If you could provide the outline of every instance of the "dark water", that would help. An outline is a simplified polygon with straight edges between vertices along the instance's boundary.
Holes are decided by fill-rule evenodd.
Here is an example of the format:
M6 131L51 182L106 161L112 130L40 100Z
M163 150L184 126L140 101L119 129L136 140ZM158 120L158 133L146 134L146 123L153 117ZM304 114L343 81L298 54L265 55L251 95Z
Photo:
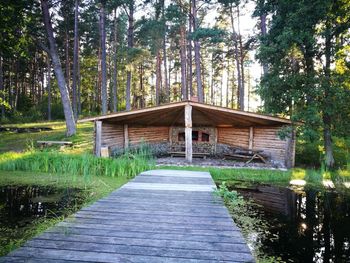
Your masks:
M0 247L10 246L8 245L13 241L23 238L28 230L29 232L39 219L48 218L54 218L69 213L69 211L76 210L82 203L82 198L79 194L79 190L66 188L58 188L43 186L5 186L0 188Z
M284 261L291 262L350 262L350 196L329 191L319 191L311 189L307 189L300 191L283 188L268 186L258 186L248 189L235 189L245 196L251 197L257 203L262 205L260 216L263 222L267 224L269 230L264 233L257 236L254 241L259 243L264 254L277 257L281 257Z

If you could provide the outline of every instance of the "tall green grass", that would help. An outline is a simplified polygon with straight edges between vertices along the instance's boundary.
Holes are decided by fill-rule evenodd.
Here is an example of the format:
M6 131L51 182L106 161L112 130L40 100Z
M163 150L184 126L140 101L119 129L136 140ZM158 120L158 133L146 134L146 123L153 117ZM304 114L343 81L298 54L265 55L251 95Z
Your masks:
M92 176L101 176L118 177L116 176L133 177L142 171L147 170L153 167L153 162L149 159L136 154L132 155L124 155L114 159L108 158L98 158L89 154L76 155L78 154L67 154L52 152L36 152L12 153L5 153L0 155L0 170L11 171L24 171L49 173L66 174L74 176L82 175L85 179L89 179Z

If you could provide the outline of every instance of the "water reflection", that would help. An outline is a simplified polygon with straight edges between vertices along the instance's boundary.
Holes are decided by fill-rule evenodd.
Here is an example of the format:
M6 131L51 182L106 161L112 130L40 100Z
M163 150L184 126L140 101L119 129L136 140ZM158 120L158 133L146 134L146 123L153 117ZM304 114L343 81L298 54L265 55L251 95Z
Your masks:
M283 188L268 186L257 186L249 189L236 189L245 196L251 197L259 204L263 206L262 220L268 224L268 232L258 237L255 241L260 243L262 249L267 255L280 256L283 260L291 262L350 262L350 196L327 191L319 191L312 189L307 189L303 191L299 191Z
M79 194L79 190L67 188L60 188L37 186L5 186L0 188L0 244L3 248L11 243L11 241L23 238L26 231L30 231L31 227L35 224L36 220L44 217L49 218L57 217L66 214L70 210L76 210L82 203L82 198Z

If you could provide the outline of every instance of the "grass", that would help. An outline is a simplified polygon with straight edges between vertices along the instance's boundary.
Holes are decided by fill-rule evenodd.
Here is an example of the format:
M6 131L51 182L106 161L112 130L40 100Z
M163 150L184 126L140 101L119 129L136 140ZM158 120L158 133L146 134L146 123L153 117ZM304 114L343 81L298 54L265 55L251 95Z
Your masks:
M330 180L338 188L342 190L347 190L344 187L344 183L350 183L350 166L348 165L346 169L341 169L330 172L329 171L310 169L295 168L290 170L253 169L245 168L218 168L187 166L182 167L180 166L158 166L157 169L193 170L194 171L205 171L209 172L217 185L219 185L223 182L226 182L228 186L236 184L244 185L245 184L270 184L280 186L288 186L292 183L304 182L303 183L308 186L317 188L324 187L324 180Z
M142 171L150 169L154 166L153 162L145 152L130 152L117 158L98 158L92 155L92 124L78 124L77 134L66 139L64 123L60 122L49 123L13 125L19 127L37 127L42 126L54 128L53 130L36 133L14 133L10 132L0 133L0 186L50 186L57 188L80 188L79 197L83 202L77 207L73 207L66 211L64 216L59 216L52 218L43 217L35 220L27 226L18 229L2 228L0 232L4 234L0 236L0 256L20 246L27 240L49 228L84 206L101 198L122 185ZM36 140L68 140L73 142L74 147L62 149L54 146L40 151L35 145ZM10 243L7 238L11 237Z
M12 152L0 154L0 170L13 171L28 171L33 172L56 173L70 175L74 177L81 176L87 180L92 176L98 176L121 177L119 176L132 177L144 170L150 169L153 165L153 164L150 160L138 155L124 155L114 159L110 158L98 158L90 154L72 154L52 152L46 152L28 151L30 152L16 153Z
M93 145L92 146L93 138L92 140L93 132L93 124L89 123L77 124L77 134L71 137L66 137L65 132L65 122L43 122L41 123L29 123L23 124L3 125L6 127L19 127L23 128L36 127L49 127L54 130L49 131L45 131L34 133L26 133L4 132L0 132L0 152L6 152L13 151L20 152L25 150L28 148L32 148L36 146L36 141L41 140L53 140L58 141L63 140L72 141L74 146L71 148L67 147L64 152L77 153L82 153L91 152Z
M80 195L83 202L81 206L76 207L72 207L69 211L65 211L65 216L60 216L52 218L41 218L20 230L18 229L1 229L1 232L9 231L13 232L14 238L8 243L0 247L0 256L6 254L12 250L20 246L27 240L35 236L61 221L67 216L84 206L85 206L101 198L128 182L129 178L124 176L113 177L107 176L91 176L87 182L83 176L75 177L65 174L53 174L32 172L14 171L0 171L0 186L6 186L10 185L19 186L33 185L42 186L50 186L58 188L77 188L81 189ZM0 236L0 241L4 242Z

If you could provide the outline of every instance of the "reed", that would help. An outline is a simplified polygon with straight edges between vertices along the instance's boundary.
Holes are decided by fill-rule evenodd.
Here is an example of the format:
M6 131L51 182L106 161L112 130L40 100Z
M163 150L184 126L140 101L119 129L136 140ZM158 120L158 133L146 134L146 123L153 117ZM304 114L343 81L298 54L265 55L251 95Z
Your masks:
M93 176L102 176L117 177L121 176L130 178L145 170L151 169L154 165L152 160L142 155L134 154L132 156L128 155L123 155L113 159L111 158L98 158L90 154L69 154L50 152L33 152L17 153L12 152L8 153L0 154L0 170L11 171L24 171L49 173L66 174L76 176L83 176L87 181Z

